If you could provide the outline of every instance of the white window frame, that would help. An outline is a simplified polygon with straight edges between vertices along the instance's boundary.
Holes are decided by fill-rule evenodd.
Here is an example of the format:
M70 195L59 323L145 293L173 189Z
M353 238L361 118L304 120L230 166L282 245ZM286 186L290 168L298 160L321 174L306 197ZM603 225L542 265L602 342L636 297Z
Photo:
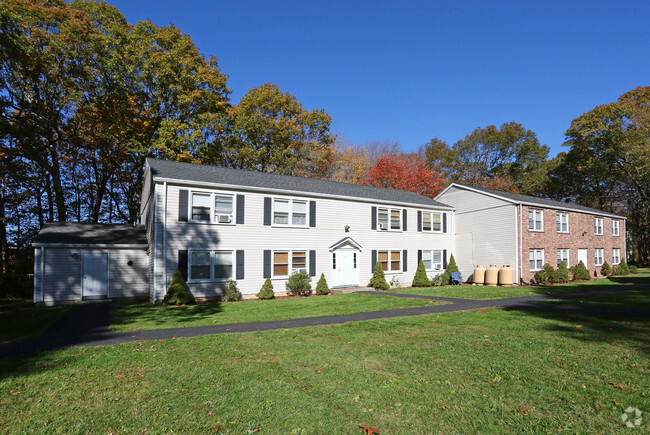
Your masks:
M309 250L305 249L301 249L289 250L277 249L272 251L271 263L272 273L272 279L286 279L292 274L301 270L309 274ZM288 257L288 261L287 266L289 274L287 275L279 275L275 274L275 268L276 264L286 264L284 263L275 263L275 255L280 253L287 253ZM293 261L295 253L305 253L305 261L304 268L298 269L295 266Z
M556 212L556 229L558 233L569 233L569 214L565 212ZM566 228L562 229L563 226L567 227Z
M426 211L422 210L422 232L441 233L443 232L443 212ZM429 216L430 229L425 229L425 216ZM438 224L439 228L438 230L434 229L435 227L434 216L437 216L438 220L437 224Z
M386 252L388 253L387 262L387 270L383 270L385 274L393 274L402 273L403 264L402 251L400 250L377 250L377 261L381 263L380 256L381 253ZM392 265L392 253L399 253L399 262L398 269L393 270L391 267ZM383 269L383 264L382 267Z
M236 258L234 250L193 248L188 250L188 282L224 282L234 278L236 263L235 265ZM209 267L210 273L210 277L206 278L196 278L192 277L192 254L196 252L208 252L210 255L210 262ZM229 277L215 278L214 268L218 265L216 262L216 254L230 254L231 258L231 273Z
M604 233L604 220L605 219L596 217L595 219L594 217L594 234L597 235L603 235Z
M226 225L235 225L236 219L235 212L236 214L236 198L234 194L220 192L192 189L194 190L189 191L188 210L188 222L195 223ZM193 219L193 213L194 195L209 195L209 201L210 205L209 210L209 220L207 221ZM229 222L221 222L217 219L216 199L218 197L229 197L231 200L232 208L230 213L218 213L222 216L230 216Z
M377 215L376 213L377 229L379 231L402 231L403 225L403 209L395 207L387 207L377 206ZM399 212L399 228L393 228L392 223L392 216L393 212ZM385 211L387 215L387 219L386 223L381 222L379 218L381 211Z
M617 265L620 264L621 260L621 252L620 248L613 248L612 251L612 263L613 265Z
M532 208L528 210L529 220L529 231L542 232L544 231L544 215L543 210L539 209L532 209ZM537 227L539 222L539 230Z
M544 261L544 249L529 249L529 265L530 271L538 271L543 269ZM534 261L535 263L533 267L530 267L530 261ZM540 266L537 267L539 261Z
M594 251L594 265L597 266L602 266L604 263L604 249L602 248L595 248Z
M422 250L422 260L426 271L430 272L443 271L443 251L435 249L436 250ZM435 261L435 254L439 254L439 261ZM425 259L426 254L428 254L429 260ZM427 260L431 264L427 268Z
M557 266L559 266L561 261L565 262L567 268L570 267L569 258L570 260L570 251L571 250L562 248L563 249L557 249Z
M612 236L620 236L620 221L618 220L612 220Z
M279 197L274 197L272 203L272 208L271 212L272 216L272 226L284 227L309 228L310 213L309 200L303 199L298 199ZM287 223L276 223L276 204L281 202L288 204ZM293 224L294 216L303 214L305 217L305 224ZM300 213L296 212L294 205L299 203L305 205L305 213Z

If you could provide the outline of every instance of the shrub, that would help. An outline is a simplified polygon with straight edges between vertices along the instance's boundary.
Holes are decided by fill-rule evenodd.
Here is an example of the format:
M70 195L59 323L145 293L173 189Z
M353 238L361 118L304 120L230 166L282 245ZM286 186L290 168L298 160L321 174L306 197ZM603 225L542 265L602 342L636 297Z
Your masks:
M535 272L534 279L536 283L544 285L546 284L555 282L555 273L554 269L549 263L545 263L542 270Z
M389 290L390 286L386 281L384 272L380 262L376 262L374 273L367 287L372 287L378 290Z
M614 272L612 268L609 264L609 263L605 261L601 267L601 269L600 273L604 276L609 276L614 274Z
M311 277L308 273L304 272L298 272L291 274L285 285L288 295L310 296L311 292Z
M559 283L568 283L569 281L569 271L564 261L562 261L558 267L558 268L554 273L554 282Z
M417 268L412 284L413 287L424 287L431 286L431 282L427 276L425 268L423 261L420 261Z
M635 265L629 265L629 269L630 273L636 273L638 270L637 266Z
M450 260L444 272L440 275L441 285L449 285L451 281L451 274L454 272L459 272L459 270L456 264L453 254L450 256Z
M188 286L179 269L177 269L173 276L166 294L162 302L165 305L187 305L195 302L194 298L190 291Z
M16 297L19 298L28 298L33 295L34 289L33 278L26 275L19 274L12 272L9 272L0 274L0 298Z
M330 289L329 288L326 280L324 276L324 273L322 273L320 278L317 283L316 288L315 290L317 295L326 295L330 293Z
M573 275L572 280L590 280L591 278L590 274L586 267L582 261L580 261L577 266L572 266L570 269Z
M275 297L274 292L274 288L270 278L267 278L260 290L261 291L256 294L256 297L262 300L267 300L274 299Z
M224 294L223 299L226 301L238 301L242 300L242 295L237 286L237 282L233 280L228 280L225 284Z
M433 276L430 281L432 286L441 286L443 281L443 274L439 274L434 276Z
M627 264L624 258L622 258L620 263L617 267L617 274L622 275L626 275L630 273L630 268Z

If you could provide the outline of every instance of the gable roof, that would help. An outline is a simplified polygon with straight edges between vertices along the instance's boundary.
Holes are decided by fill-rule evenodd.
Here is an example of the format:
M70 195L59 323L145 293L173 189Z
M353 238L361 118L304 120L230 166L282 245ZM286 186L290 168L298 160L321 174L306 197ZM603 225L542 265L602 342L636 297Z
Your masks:
M147 247L147 240L144 225L140 225L134 226L126 224L87 223L69 222L52 222L45 224L34 241L33 246L35 247L47 245L70 246L104 246L108 247L113 245L120 246Z
M298 193L328 197L345 197L365 200L403 204L411 204L439 208L454 209L452 207L421 195L412 192L389 189L309 178L243 170L214 166L160 160L148 158L147 163L151 171L154 181L170 180L180 182L211 184L236 188L241 187L251 189L285 193Z
M465 185L457 183L452 183L435 198L438 198L447 192L450 188L454 187L479 193L494 197L516 204L528 205L530 206L548 208L585 213L594 215L612 217L626 219L625 217L600 210L568 202L558 201L526 195L501 191L487 188Z

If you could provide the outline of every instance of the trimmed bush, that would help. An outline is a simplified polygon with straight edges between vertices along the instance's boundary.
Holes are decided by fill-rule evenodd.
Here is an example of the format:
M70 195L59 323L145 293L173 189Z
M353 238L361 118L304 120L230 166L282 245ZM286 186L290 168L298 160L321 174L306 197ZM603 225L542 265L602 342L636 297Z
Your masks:
M580 280L590 280L591 278L590 274L586 267L582 261L581 261L575 266L573 266L569 269L572 273L572 279L573 281Z
M432 286L441 286L443 281L443 274L439 274L434 276L433 276L430 281Z
M412 284L413 287L426 287L431 286L431 282L427 276L426 272L425 267L422 260L421 260L418 265Z
M617 274L622 275L626 275L630 273L630 268L627 264L624 258L622 258L620 263L617 267Z
M330 293L330 290L327 283L323 272L317 283L315 291L317 295L326 295Z
M195 302L194 298L190 291L188 286L179 269L177 269L173 276L166 294L162 301L163 305L187 305Z
M637 273L638 269L636 265L629 265L629 272L632 273Z
M609 276L613 275L614 272L612 268L609 264L609 263L605 261L601 267L601 272L600 270L601 275L605 276Z
M451 281L451 274L454 272L459 272L459 270L456 264L453 254L450 256L450 260L444 272L440 275L441 277L441 285L449 285Z
M274 288L270 278L267 278L260 290L261 291L256 294L256 297L262 300L267 300L274 299L275 297L274 292Z
M564 261L562 261L555 272L554 273L554 282L559 283L568 283L570 279L569 276L569 271Z
M555 278L555 270L549 263L545 263L542 270L536 272L534 276L534 281L538 284L544 285L549 283L553 283Z
M226 301L238 301L242 300L242 295L237 286L237 282L234 280L228 280L225 284L224 294L223 299Z
M308 273L304 272L298 272L291 274L285 285L286 290L288 295L310 296L311 292L311 277Z
M372 287L378 290L389 290L390 286L386 281L384 272L380 262L376 262L374 273L367 287Z

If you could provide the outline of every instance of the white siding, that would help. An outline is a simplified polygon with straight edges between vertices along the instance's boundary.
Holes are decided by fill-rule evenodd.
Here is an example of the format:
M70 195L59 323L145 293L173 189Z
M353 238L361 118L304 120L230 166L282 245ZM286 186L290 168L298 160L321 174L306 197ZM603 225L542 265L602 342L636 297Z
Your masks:
M81 251L77 249L63 249L45 248L44 262L45 260L44 293L43 303L53 303L57 301L76 300L81 298ZM79 256L73 257L72 252L78 252Z
M117 249L113 250L109 250L109 298L119 298L148 297L149 293L148 282L148 257L145 249ZM132 265L127 264L131 261Z

